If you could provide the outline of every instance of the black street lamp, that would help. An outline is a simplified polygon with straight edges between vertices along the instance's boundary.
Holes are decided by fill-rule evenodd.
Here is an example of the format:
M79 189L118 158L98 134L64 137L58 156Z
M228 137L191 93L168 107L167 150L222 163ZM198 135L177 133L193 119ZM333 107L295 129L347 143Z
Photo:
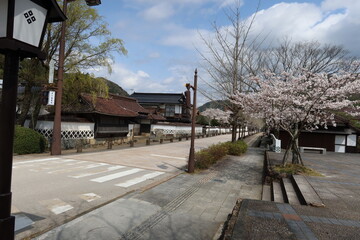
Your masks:
M12 200L11 185L14 132L16 105L19 64L20 57L37 57L41 59L45 59L45 54L41 51L41 47L47 23L62 21L66 19L55 0L2 0L0 3L0 53L5 54L5 61L3 77L2 99L0 107L0 240L9 240L14 239L14 231L15 217L11 215L11 198Z
M64 73L65 49L65 41L66 21L62 21L60 41L59 52L59 63L57 79L57 84L55 100L55 110L53 126L53 131L51 143L51 155L61 155L61 109L62 99L63 77ZM95 6L101 4L101 0L85 0L88 6ZM76 0L63 0L63 12L67 15L67 3Z
M188 90L193 89L193 100L192 111L191 130L191 140L189 157L188 164L188 171L189 173L193 173L194 172L195 164L195 151L194 147L195 139L195 133L196 113L196 103L197 83L197 69L195 69L194 80L194 86L193 86L189 83L186 84L186 87Z

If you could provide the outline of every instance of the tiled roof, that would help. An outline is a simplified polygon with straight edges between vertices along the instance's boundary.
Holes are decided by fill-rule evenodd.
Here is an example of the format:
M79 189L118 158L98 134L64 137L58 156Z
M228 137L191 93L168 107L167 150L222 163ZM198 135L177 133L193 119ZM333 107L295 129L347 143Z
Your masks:
M144 113L148 114L149 112L148 110L144 108L139 104L135 98L126 97L122 96L114 95L110 95L110 98L112 98L115 104L122 107L127 110L133 111L139 113Z
M148 119L156 120L161 121L165 121L166 119L166 118L160 115L156 114L152 114L154 113L148 115Z
M139 104L135 98L121 96L110 94L109 98L98 97L94 97L88 94L80 94L81 104L74 104L70 106L65 106L62 111L65 113L96 113L114 116L125 117L135 117L143 119L157 120L161 121L165 120L165 118L144 108Z
M139 93L135 92L129 96L137 99L140 104L145 103L163 103L176 104L183 103L183 99L184 97L183 93Z
M127 117L137 117L139 111L146 112L146 110L141 107L136 101L137 100L131 98L112 95L108 98L104 98L100 97L94 98L90 95L82 94L81 97L91 108L93 112L110 115L116 116Z

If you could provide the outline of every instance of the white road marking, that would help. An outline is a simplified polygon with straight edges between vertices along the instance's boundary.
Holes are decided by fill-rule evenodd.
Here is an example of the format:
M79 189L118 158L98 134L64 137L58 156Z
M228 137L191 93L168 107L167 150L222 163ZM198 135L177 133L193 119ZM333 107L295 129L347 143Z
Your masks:
M48 174L59 173L63 173L75 171L81 169L79 170L84 169L90 169L100 167L107 165L109 164L101 163L96 163L94 164L90 164L86 166L80 166L69 168L64 169L60 169L52 171L47 172Z
M123 183L117 184L116 185L116 186L125 187L125 188L142 182L155 177L160 175L164 173L162 172L152 172L154 173L150 173L137 178L131 179Z
M89 161L78 161L74 163L69 163L65 165L70 166L71 166L83 163L87 163Z
M54 206L50 209L53 213L57 215L63 213L72 209L74 208L72 206L67 204L67 205Z
M69 159L65 159L67 160L62 160L62 162L73 162L77 160Z
M97 199L102 198L100 196L94 193L86 193L81 195L80 196L80 197L88 202L91 202Z
M110 164L104 163L93 163L95 164L91 164L84 168L86 169L90 169L102 166L106 166Z
M57 215L63 213L72 209L73 209L73 207L65 202L57 198L54 199L46 200L39 202L44 205L53 213Z
M18 165L31 163L35 163L49 161L59 160L61 158L48 158L46 159L30 160L29 161L15 162L14 165Z
M91 179L91 181L101 183L112 180L129 175L142 171L144 170L142 169L132 169L127 171L119 172L114 174L108 175L101 177L93 179Z
M168 156L164 155L151 154L151 156L159 157L166 158L176 159L183 160L187 160L187 158L177 157Z
M111 166L113 167L109 167L105 170L101 170L96 172L92 172L86 173L75 175L70 176L68 177L76 178L80 178L94 175L104 173L111 171L117 170L123 168L125 168L125 166Z

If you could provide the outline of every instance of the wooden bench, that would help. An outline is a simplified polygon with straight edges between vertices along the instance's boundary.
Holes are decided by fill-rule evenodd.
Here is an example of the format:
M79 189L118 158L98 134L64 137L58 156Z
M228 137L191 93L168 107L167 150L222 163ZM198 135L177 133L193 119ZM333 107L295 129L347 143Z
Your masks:
M326 150L325 148L309 147L300 147L300 152L302 153L306 150L314 151L318 151L322 154L326 154Z

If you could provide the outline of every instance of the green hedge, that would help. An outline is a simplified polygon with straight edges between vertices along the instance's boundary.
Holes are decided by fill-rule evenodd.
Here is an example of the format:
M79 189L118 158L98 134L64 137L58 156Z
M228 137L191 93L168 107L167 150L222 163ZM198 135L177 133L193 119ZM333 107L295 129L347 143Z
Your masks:
M15 126L14 147L14 153L21 154L41 153L45 151L46 145L46 139L39 133L31 129L19 126Z
M234 155L239 156L247 151L247 145L244 141L240 140L241 141L233 142L235 143L230 142L215 144L205 149L203 149L195 153L195 168L198 169L206 169L217 162L219 160L226 155Z
M248 146L247 145L245 142L240 140L233 143L231 142L227 142L223 144L226 145L228 150L228 154L231 155L239 156L247 151Z

